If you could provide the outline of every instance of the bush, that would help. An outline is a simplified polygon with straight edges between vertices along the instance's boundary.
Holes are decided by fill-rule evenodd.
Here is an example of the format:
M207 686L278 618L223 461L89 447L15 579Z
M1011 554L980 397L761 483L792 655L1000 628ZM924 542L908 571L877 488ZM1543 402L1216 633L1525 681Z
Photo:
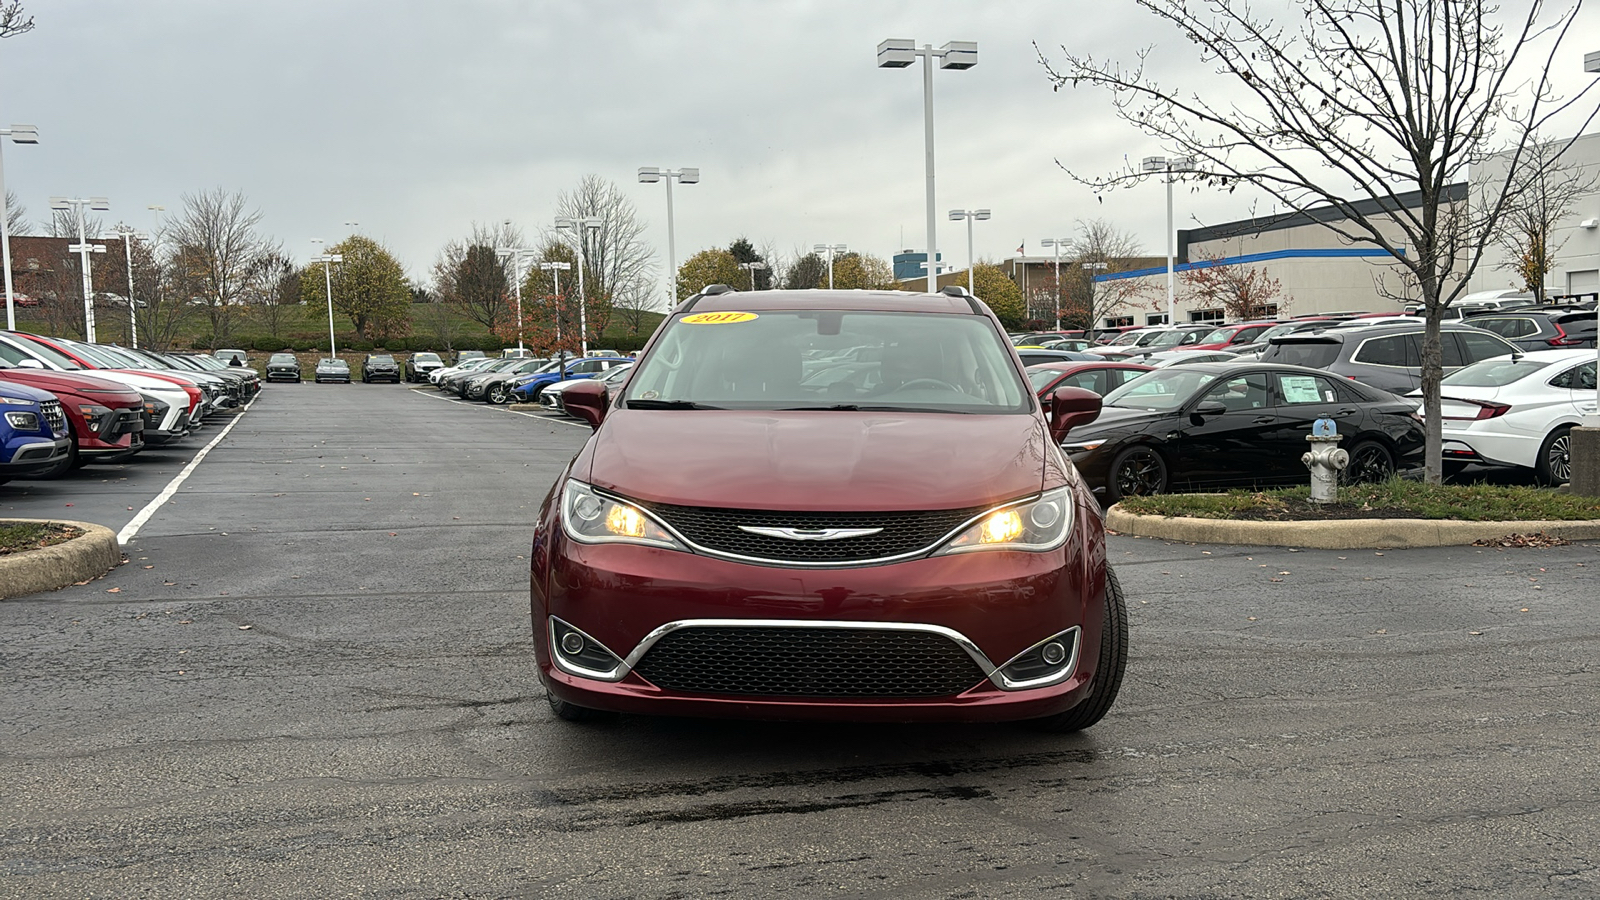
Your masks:
M191 342L190 349L195 350L200 350L209 351L211 346L211 336L205 336L203 337L195 337Z
M346 344L348 349L354 352L369 352L373 350L374 346L372 342L363 340L357 340Z
M282 338L268 337L261 337L254 340L251 346L256 351L269 353L281 351L290 347L290 343Z
M299 339L293 341L291 345L294 351L299 352L310 352L320 350L320 346L319 342L307 339Z
M457 339L454 343L454 349L458 351L463 350L484 350L483 342L479 337L467 335Z

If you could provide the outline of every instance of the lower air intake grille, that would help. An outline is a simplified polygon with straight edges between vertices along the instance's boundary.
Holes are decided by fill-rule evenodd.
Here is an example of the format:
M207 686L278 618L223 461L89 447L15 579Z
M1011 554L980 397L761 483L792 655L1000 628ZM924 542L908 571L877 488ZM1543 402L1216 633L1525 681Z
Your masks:
M950 696L971 689L986 677L970 656L950 639L926 632L835 628L749 627L694 627L672 632L654 644L633 670L658 687L682 692L827 698L916 698Z

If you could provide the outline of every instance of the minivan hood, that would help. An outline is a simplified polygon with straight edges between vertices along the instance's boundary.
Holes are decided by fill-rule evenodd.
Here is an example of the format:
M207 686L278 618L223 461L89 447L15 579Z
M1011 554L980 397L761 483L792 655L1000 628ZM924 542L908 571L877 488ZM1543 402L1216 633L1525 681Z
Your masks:
M816 511L951 509L991 505L1039 491L1044 481L1046 440L1042 422L1033 415L983 415L825 411L632 410L615 408L575 463L573 474L600 488L648 502L708 507Z

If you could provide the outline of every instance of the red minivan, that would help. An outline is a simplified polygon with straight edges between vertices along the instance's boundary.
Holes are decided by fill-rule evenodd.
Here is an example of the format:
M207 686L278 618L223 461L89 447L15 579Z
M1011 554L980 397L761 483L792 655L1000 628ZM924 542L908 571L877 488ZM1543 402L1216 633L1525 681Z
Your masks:
M601 711L694 716L885 721L1037 721L1051 730L1073 731L1095 724L1113 704L1126 662L1125 602L1106 558L1100 507L1057 447L1067 431L1098 416L1098 396L1072 387L1036 398L997 318L961 287L934 294L811 291L743 293L715 285L684 302L659 326L624 387L613 391L598 382L576 385L564 395L568 411L589 421L595 431L550 491L541 510L532 544L530 601L538 667L555 714L577 720ZM837 360L858 347L856 369L841 380Z

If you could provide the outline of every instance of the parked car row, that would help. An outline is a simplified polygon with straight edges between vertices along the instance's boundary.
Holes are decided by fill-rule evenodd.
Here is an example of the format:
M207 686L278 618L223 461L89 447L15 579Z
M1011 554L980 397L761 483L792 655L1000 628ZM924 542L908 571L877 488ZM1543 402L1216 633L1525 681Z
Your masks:
M568 381L590 379L613 369L631 364L631 360L617 355L590 356L548 359L533 357L476 358L463 361L454 366L431 368L424 377L442 392L454 394L465 400L478 400L493 404L538 402L540 391L548 386Z
M392 355L385 353L364 355L361 367L361 381L368 384L380 381L388 381L398 384L402 379L402 366ZM287 352L273 353L265 366L265 377L267 381L285 381L298 383L303 381L302 369L297 355ZM350 366L345 360L335 357L327 357L318 361L313 374L315 383L352 383L352 378ZM422 354L429 356L438 357L433 354Z
M260 391L260 380L251 369L227 365L213 356L155 352L0 330L0 406L5 407L0 428L0 483L14 477L55 478L83 464L121 462L149 447L179 442L196 431L212 413L242 407Z

